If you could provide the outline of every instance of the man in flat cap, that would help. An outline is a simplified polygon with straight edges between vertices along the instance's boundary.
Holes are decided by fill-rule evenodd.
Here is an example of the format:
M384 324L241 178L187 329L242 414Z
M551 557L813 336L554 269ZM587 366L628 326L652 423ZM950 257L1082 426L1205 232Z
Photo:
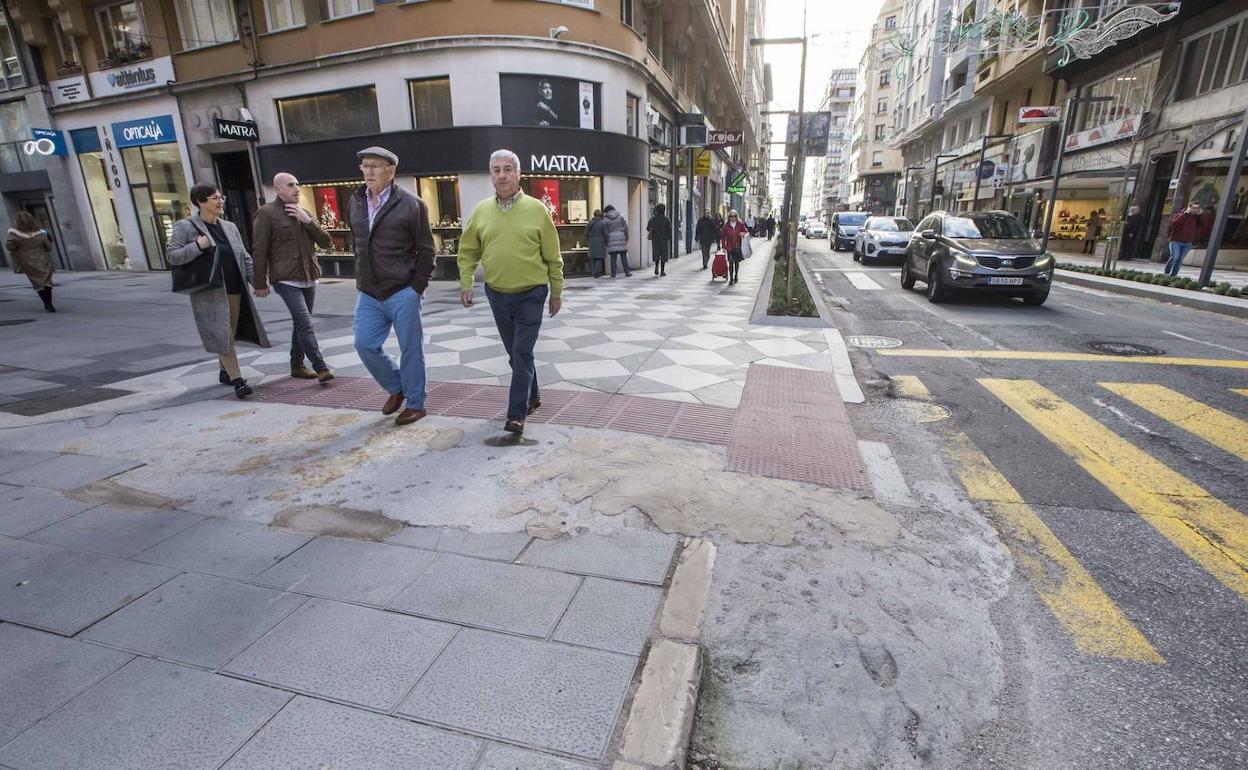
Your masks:
M386 148L372 146L357 152L365 184L351 196L348 211L356 258L357 301L354 318L355 349L373 378L390 394L381 411L387 416L403 408L394 421L400 426L425 418L426 380L420 311L422 298L435 266L435 249L427 208L420 198L394 184L398 157ZM383 348L393 326L401 353L398 364Z

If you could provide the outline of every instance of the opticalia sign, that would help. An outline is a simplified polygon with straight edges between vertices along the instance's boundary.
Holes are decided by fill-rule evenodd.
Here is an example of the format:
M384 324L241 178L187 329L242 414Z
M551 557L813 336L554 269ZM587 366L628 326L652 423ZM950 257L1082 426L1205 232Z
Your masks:
M176 141L176 133L172 115L163 115L148 118L112 124L112 131L115 145L119 148L169 143Z
M574 172L589 173L589 166L584 156L562 155L535 155L531 155L530 171L535 172L541 171L549 173L560 172Z

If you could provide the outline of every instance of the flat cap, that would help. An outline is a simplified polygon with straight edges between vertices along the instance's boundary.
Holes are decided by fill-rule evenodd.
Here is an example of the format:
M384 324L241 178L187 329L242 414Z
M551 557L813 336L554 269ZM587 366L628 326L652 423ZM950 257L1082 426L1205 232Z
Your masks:
M369 156L381 158L391 165L397 166L398 162L397 156L389 150L379 146L371 146L357 152L357 157L362 158Z

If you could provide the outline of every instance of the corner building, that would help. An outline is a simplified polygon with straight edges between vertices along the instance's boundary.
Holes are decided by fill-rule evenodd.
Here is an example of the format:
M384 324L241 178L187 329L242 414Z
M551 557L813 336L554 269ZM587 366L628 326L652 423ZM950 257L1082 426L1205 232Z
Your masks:
M457 278L456 253L463 220L478 201L492 194L487 165L491 150L508 147L521 157L526 192L547 202L558 227L568 275L589 273L585 225L594 210L613 204L631 224L631 262L645 264L651 257L644 226L656 204L666 203L680 243L686 207L712 206L725 180L759 154L757 107L742 94L746 64L746 1L683 0L644 4L639 0L206 0L132 0L121 2L50 1L54 14L31 14L31 26L41 28L43 68L58 75L47 84L52 118L66 136L80 217L89 224L95 268L165 269L164 246L173 223L189 211L188 188L196 181L214 181L227 196L227 216L246 232L259 202L274 197L266 186L276 171L291 171L304 183L304 203L330 232L335 245L321 256L327 275L349 276L354 270L346 201L360 182L356 150L379 143L400 156L397 184L419 195L429 205L439 257L435 278ZM742 145L716 150L710 177L689 177L679 165L678 126L694 113L712 129L745 130ZM218 128L217 119L255 122L258 142Z

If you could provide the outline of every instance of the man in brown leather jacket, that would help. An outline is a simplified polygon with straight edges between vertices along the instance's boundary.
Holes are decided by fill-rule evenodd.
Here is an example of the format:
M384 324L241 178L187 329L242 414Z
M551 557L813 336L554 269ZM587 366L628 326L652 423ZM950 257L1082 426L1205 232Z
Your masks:
M293 322L291 345L291 377L316 380L323 385L334 377L324 360L313 328L311 314L314 306L316 284L321 272L314 245L329 248L332 243L331 238L308 212L299 205L300 186L293 174L282 172L275 175L273 182L277 199L259 208L253 222L253 249L255 296L266 297L271 286L288 306ZM313 372L304 366L305 355L312 364Z

